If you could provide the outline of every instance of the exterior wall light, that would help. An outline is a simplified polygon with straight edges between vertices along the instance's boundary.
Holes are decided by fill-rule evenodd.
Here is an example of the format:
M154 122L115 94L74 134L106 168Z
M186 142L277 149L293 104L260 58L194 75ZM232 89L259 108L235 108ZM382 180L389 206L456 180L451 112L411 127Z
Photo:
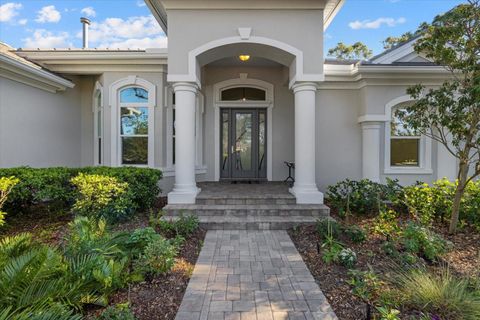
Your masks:
M250 59L250 55L239 55L239 59L244 62L248 61Z

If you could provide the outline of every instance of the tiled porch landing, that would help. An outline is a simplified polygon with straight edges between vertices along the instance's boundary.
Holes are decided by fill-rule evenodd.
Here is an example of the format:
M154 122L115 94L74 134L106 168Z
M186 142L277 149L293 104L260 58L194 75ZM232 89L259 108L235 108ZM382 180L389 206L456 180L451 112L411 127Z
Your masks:
M168 205L163 209L167 212L165 219L174 219L181 214L194 214L198 216L202 227L209 229L252 230L287 229L297 225L312 224L319 218L325 218L329 216L329 208L324 205L313 205L297 204L294 196L289 193L287 184L279 182L257 183L239 183L235 184L224 182L207 182L198 184L202 191L197 197L195 204L182 204Z
M207 233L204 244L175 320L297 320L338 320L331 307L304 263L286 231L266 231L212 230Z

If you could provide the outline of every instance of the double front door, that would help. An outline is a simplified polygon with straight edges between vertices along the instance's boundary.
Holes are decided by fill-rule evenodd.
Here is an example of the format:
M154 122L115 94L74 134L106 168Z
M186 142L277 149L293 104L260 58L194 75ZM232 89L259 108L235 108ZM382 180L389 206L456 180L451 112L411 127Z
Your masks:
M267 113L266 109L256 108L249 109L244 108L240 109L222 108L220 113L221 143L221 160L220 175L222 179L229 180L257 180L266 179L266 155Z

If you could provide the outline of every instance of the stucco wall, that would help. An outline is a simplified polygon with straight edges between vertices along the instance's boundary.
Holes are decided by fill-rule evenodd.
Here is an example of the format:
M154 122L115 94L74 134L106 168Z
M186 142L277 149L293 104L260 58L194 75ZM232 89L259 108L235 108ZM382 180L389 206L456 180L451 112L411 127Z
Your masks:
M265 37L286 43L302 51L304 55L304 67L305 73L323 73L323 10L168 10L169 36L169 47L168 56L169 72L173 74L188 74L188 52L206 43L223 38L238 36L238 27L252 27L252 36Z
M90 160L86 152L82 157L83 151L90 149L88 132L91 127L91 110L84 98L92 84L92 77L69 77L77 85L72 89L68 89L64 92L51 93L0 77L0 167L9 167L26 165L34 167L63 166L75 167L87 164Z

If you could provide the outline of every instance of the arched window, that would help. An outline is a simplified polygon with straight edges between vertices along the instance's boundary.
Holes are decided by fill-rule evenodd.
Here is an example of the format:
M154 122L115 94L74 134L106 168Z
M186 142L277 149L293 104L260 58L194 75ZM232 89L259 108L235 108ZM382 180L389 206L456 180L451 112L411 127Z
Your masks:
M403 96L393 100L386 105L385 113L388 119L385 126L385 161L384 165L386 174L432 174L432 145L431 140L417 132L410 127L400 119L399 114L406 111L406 107L413 103L411 96Z
M112 118L114 122L112 126L112 141L117 143L112 143L112 165L123 165L148 166L154 166L154 145L153 141L154 137L154 115L153 108L155 104L155 86L147 81L133 76L118 81L113 84L111 88L111 95L115 102L112 106Z
M221 95L221 101L266 101L266 91L264 90L252 87L235 87L231 88L222 90Z
M104 141L104 134L103 125L104 119L103 96L103 87L97 82L95 86L93 98L93 109L92 109L94 116L94 153L94 165L102 165L104 160L104 149L103 145Z

